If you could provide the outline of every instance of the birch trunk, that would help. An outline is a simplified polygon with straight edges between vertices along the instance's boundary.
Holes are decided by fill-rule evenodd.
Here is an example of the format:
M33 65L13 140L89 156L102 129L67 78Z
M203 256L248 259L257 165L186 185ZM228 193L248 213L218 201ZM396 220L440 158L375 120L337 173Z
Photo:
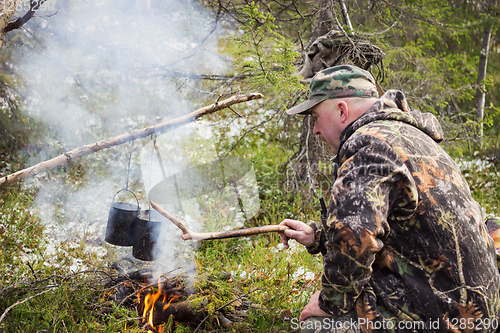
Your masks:
M491 36L491 27L486 27L483 33L483 36L480 57L478 69L477 84L476 101L475 107L476 109L475 114L475 118L478 123L476 131L476 135L478 142L478 146L482 148L483 137L483 126L484 114L485 98L486 90L483 81L486 77L487 67L487 63L489 51L489 47Z
M305 115L303 121L300 139L300 145L296 160L293 161L289 169L287 178L288 190L301 190L311 196L314 194L317 183L319 156L320 140L313 132L314 121L310 115ZM310 48L315 39L328 33L334 26L334 21L330 9L330 0L322 0L320 6L314 32L306 48ZM304 69L303 67L299 74L303 76ZM309 50L306 50L305 58Z
M477 85L475 110L475 119L478 123L475 133L478 146L481 150L483 142L483 127L485 100L486 92L486 88L483 81L486 77L487 71L487 66L489 51L489 47L492 31L492 26L491 24L484 28L478 68ZM496 7L498 0L489 0L484 10L486 13L490 13L492 8Z
M104 140L75 149L60 155L50 160L43 162L31 167L0 178L0 187L4 186L41 173L59 166L65 165L75 159L92 153L137 139L146 137L155 133L161 133L172 129L195 120L204 115L229 107L234 104L256 99L263 98L262 94L255 93L244 95L238 95L202 108L189 114L160 124L117 136L110 139Z

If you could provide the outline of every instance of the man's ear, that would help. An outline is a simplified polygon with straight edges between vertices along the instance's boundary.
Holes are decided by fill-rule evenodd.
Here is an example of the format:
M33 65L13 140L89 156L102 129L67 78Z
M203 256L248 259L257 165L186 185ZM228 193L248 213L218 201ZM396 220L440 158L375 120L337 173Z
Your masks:
M348 122L347 121L349 117L349 107L347 103L345 101L341 100L340 100L337 105L340 113L340 119L342 123Z

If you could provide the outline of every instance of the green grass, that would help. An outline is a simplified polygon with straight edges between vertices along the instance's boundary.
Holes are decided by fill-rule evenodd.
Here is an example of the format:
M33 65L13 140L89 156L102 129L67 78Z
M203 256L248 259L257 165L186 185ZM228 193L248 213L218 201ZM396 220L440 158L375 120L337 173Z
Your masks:
M485 158L481 159L473 159L461 160L459 164L460 164L463 174L470 188L473 198L478 202L479 202L485 213L489 216L500 216L500 166L492 159Z
M318 289L321 269L321 257L309 255L303 247L293 245L288 251L278 246L279 241L274 237L252 236L253 239L229 240L221 240L205 242L198 252L197 259L201 281L208 281L206 275L219 275L225 272L231 273L231 279L222 282L218 281L216 286L209 286L214 282L201 282L200 288L210 290L214 288L220 292L212 297L208 311L217 315L213 311L243 294L250 293L246 297L256 308L249 311L246 321L238 324L239 332L262 331L273 332L283 330L289 330L290 326L288 321L291 316L298 317L302 308L307 302L311 293ZM230 307L224 310L232 311Z
M53 246L45 228L36 213L30 209L36 198L36 190L21 190L16 185L4 189L1 196L0 219L2 234L0 238L0 315L14 304L0 323L0 332L124 332L144 332L135 309L118 306L104 296L110 290L105 288L106 274L111 274L108 265L114 256L100 257L88 251L85 237L75 242L62 241L56 250L47 251L48 247ZM194 298L207 299L205 310L208 316L204 327L209 330L248 332L257 330L270 332L289 331L291 317L297 317L311 294L318 288L321 269L321 257L309 255L303 247L292 245L290 250L282 249L278 234L265 234L238 239L203 241L195 255L197 274L193 288L198 291ZM250 221L249 226L280 223L284 218L317 218L318 213L305 211L300 196L290 196L269 187L266 194L262 194L260 212ZM246 294L245 300L252 303L251 308L245 307L246 313L244 320L236 321L231 327L221 324L220 315L230 317L232 312L241 309L238 304L224 305ZM75 260L83 266L90 267L94 270L72 274L69 267L74 266ZM175 325L175 332L191 332L187 326ZM230 272L231 279L212 278L219 276L227 276ZM68 177L77 178L72 172ZM167 324L162 328L168 332ZM64 222L62 216L57 219Z
M36 189L22 190L17 185L2 189L0 200L0 316L15 303L36 296L20 304L13 306L0 323L0 332L147 332L142 326L135 309L117 305L104 296L113 290L104 286L104 282L112 272L108 266L119 255L110 250L107 256L101 256L89 251L86 237L76 242L63 242L49 256L46 251L50 244L45 227L31 207L37 195ZM202 241L191 258L196 263L196 276L192 287L197 293L190 298L203 304L207 318L201 331L210 332L291 332L291 318L297 318L312 293L319 288L322 269L321 256L310 256L302 246L294 242L289 250L282 249L278 234L262 234L238 239ZM319 219L319 204L302 201L300 195L286 193L280 188L279 165L287 158L274 144L252 154L261 193L259 212L246 226L256 226L280 223L285 217L306 221ZM499 216L500 198L500 170L495 159L478 155L471 159L456 153L459 149L455 149L455 155L470 186L473 196L482 206L488 215ZM192 333L193 328L172 322L162 325L163 332ZM78 188L82 187L81 179L89 173L77 166L64 180L68 183L75 179ZM69 268L76 262L87 267L92 267L91 271L72 273ZM225 325L223 317L232 320L233 325ZM246 311L242 317L233 316L239 311Z

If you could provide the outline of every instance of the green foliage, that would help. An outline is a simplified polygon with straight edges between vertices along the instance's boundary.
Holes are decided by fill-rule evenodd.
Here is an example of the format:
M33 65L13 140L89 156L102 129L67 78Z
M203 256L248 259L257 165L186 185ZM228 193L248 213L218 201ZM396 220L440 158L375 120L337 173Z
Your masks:
M2 189L0 201L0 311L3 315L9 306L13 306L0 324L0 332L33 332L44 330L55 332L63 331L72 332L108 332L121 331L125 324L124 319L134 317L129 309L117 306L105 298L106 292L101 284L103 280L97 269L88 272L69 274L71 268L86 265L96 268L103 263L101 258L88 249L85 237L78 243L67 241L60 244L58 249L46 227L31 208L36 196L36 190L20 190L13 186ZM130 320L129 327L138 327L138 322ZM14 303L24 301L18 305Z
M27 280L1 290L2 298L0 302L0 308L5 309L8 304L13 304L17 301L28 300L12 308L0 326L0 330L4 332L34 332L42 330L53 332L123 332L127 328L126 332L141 332L138 321L132 319L138 316L135 311L123 306L119 306L113 301L107 299L106 294L107 290L98 282L102 278L97 271L82 273L64 277L57 275L48 275L43 271L37 271L34 275L38 280L33 279Z
M297 90L303 90L304 88L294 74L296 70L294 64L299 54L295 51L295 47L293 43L278 32L279 28L275 23L275 18L269 13L262 12L256 4L253 2L242 9L242 14L244 18L244 22L240 28L244 31L243 36L239 37L232 37L229 39L239 47L234 54L235 58L234 66L237 73L250 75L250 79L246 82L249 89L256 89L266 94L271 94L266 98L278 98L278 105L291 98Z
M32 191L22 192L14 188L7 188L1 193L0 202L0 279L3 283L8 284L23 276L28 269L28 265L35 269L39 269L43 267L43 258L37 258L40 260L29 260L30 257L36 258L38 253L44 252L46 244L43 237L44 227L40 220L28 209L35 197L36 192Z
M17 52L20 45L33 45L32 36L29 38L23 38L20 34L10 38L6 38L2 47L0 54L0 66L2 70L0 74L0 153L8 160L19 163L23 165L27 156L33 153L38 147L38 141L46 134L44 125L26 115L23 111L23 105L26 96L21 95L20 90L23 86L23 81L16 72L16 67L19 61ZM23 152L17 156L19 152Z
M221 155L230 154L251 159L256 174L261 202L259 214L248 222L248 226L279 224L283 219L320 220L317 202L303 201L299 194L286 194L282 185L287 177L284 166L296 150L300 122L282 116L283 111L302 98L307 87L294 75L299 58L297 34L313 28L317 10L315 3L295 1L297 12L272 1L247 4L235 1L242 8L237 14L240 29L224 40L225 52L234 59L234 79L209 90L214 94L226 94L230 91L256 91L264 93L266 99L236 108L245 118L238 118L230 112L211 115L208 119L216 124L217 147ZM100 269L113 259L111 249L105 257L89 251L90 235L85 235L77 241L62 242L47 256L47 249L55 245L32 207L37 189L28 190L10 187L1 191L0 206L0 315L11 305L43 291L49 291L12 308L0 325L0 332L25 332L142 332L135 310L117 305L105 297L107 290L101 283ZM499 25L492 12L482 12L476 1L441 1L437 0L378 2L360 0L355 3L347 1L349 13L357 34L383 49L387 56L384 61L385 77L382 87L386 89L400 89L406 93L412 107L435 113L442 121L448 137L465 138L466 130L474 127L474 99L481 38L485 24ZM246 238L203 242L195 255L198 276L193 287L198 293L195 299L204 304L209 315L206 331L233 332L277 332L290 330L290 318L297 317L312 293L320 287L321 261L319 256L311 256L295 243L290 250L281 249L279 237L274 233ZM491 52L487 79L483 82L488 92L485 125L487 138L483 152L475 154L464 139L445 142L446 149L459 161L474 197L489 215L498 215L500 204L500 171L495 159L487 157L498 155L497 129L500 122L499 91L500 72L498 52ZM14 91L19 81L5 73L0 76L0 97L3 101L0 116L0 151L6 154L25 147L25 154L45 160L26 147L33 139L32 134L43 134L42 127L20 113L20 100ZM106 179L112 171L101 168L105 159L114 159L125 165L122 154L112 151L105 155L94 155L48 173L46 181L58 179L75 191L88 185L92 178ZM242 322L225 327L218 316L241 308L241 301L227 304L241 296L254 305ZM62 210L68 195L55 197L56 220L64 224L70 217ZM4 158L0 166L4 170L18 171L22 164L19 159L14 165ZM114 100L117 93L110 87L102 92L102 99ZM93 272L71 273L74 266L96 268ZM174 332L181 333L193 331L186 325L176 324ZM64 144L51 146L54 155L65 152ZM99 102L91 99L86 106L90 110L99 109ZM200 93L182 91L185 95L199 98ZM162 326L164 330L174 330L171 322ZM326 175L331 165L320 165ZM179 80L176 87L181 90L185 82ZM194 86L205 89L208 84L203 83ZM221 210L214 210L215 218Z
M383 65L386 71L385 80L381 85L385 89L398 89L403 91L409 100L410 107L432 112L438 116L445 131L445 138L472 137L475 126L468 127L463 124L476 122L475 109L476 82L484 28L490 26L495 30L498 23L495 12L474 1L468 2L425 0L427 1L398 1L389 3L376 3L372 7L354 6L350 12L353 22L359 26L361 35L366 34L374 44L383 48L387 55ZM498 102L498 93L497 88L499 68L495 65L499 54L490 50L488 65L488 75L485 81L487 89L486 104L492 108L486 110L485 126L489 128L497 126L499 120L492 114L488 115L489 111L494 109ZM372 35L373 32L382 30L386 33Z
M483 156L482 158L464 159L460 160L460 164L462 172L470 187L473 197L481 206L487 215L492 216L499 216L500 198L500 166L492 159Z
M0 107L0 153L4 154L7 156L13 156L9 159L15 159L15 154L22 149L30 150L29 144L38 138L43 132L43 126L32 119L24 115L20 109L20 97L16 90L16 85L20 83L14 82L12 77L5 74L0 74Z
M292 241L290 250L282 249L281 240L277 234L267 234L239 239L204 241L196 254L199 275L195 287L202 292L197 296L209 300L207 309L210 319L207 328L221 327L216 316L239 309L238 305L224 306L241 295L249 293L242 299L252 302L255 308L249 311L244 321L233 324L227 330L234 329L239 332L263 331L270 332L277 332L290 329L290 319L299 315L302 308L308 301L310 295L319 287L321 272L321 257L308 254L305 248ZM279 223L286 218L305 220L319 220L319 211L310 211L308 207L304 207L300 197L288 195L279 191L268 191L262 196L260 213L250 221L249 226L259 226ZM213 278L227 275L230 272L231 279Z

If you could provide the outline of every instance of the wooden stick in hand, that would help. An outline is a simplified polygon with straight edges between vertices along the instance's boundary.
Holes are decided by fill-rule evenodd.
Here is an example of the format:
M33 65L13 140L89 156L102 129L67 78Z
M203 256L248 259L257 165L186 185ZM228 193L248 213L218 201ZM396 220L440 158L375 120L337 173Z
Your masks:
M183 223L160 207L154 202L150 201L151 206L162 215L172 221L184 234L180 237L184 240L202 240L219 239L239 237L243 237L257 234L273 232L282 232L285 230L290 229L289 227L280 225L270 225L266 226L249 228L230 231L219 232L199 233L190 231Z

